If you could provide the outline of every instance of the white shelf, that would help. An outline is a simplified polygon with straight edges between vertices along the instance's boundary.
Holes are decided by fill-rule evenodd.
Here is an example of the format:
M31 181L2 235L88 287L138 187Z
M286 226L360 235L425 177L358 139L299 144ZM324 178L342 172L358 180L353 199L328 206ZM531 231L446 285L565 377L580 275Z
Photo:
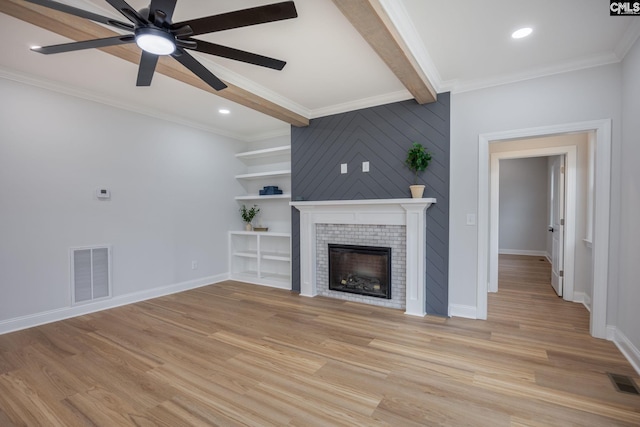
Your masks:
M277 232L251 231L243 231L237 230L239 231L229 231L230 236L231 235L245 235L258 236L256 235L271 237L279 237L288 238L292 237L290 233Z
M290 156L291 152L291 146L281 146L277 147L264 149L246 152L236 154L236 157L242 160L269 159L276 157L281 157Z
M277 171L262 172L236 175L235 178L239 180L252 180L270 178L291 176L291 170L279 170Z
M291 260L290 256L287 252L287 254L274 252L275 253L263 252L261 254L262 259L269 260L277 261L290 262Z
M228 235L229 241L229 271L230 279L285 289L291 289L291 244L290 233L245 231L229 231Z
M257 258L257 252L247 251L238 251L233 253L233 256L236 256L250 258Z
M253 194L242 196L237 196L236 195L235 200L258 200L281 199L286 199L291 200L291 196L290 192L285 194L273 195L265 195Z

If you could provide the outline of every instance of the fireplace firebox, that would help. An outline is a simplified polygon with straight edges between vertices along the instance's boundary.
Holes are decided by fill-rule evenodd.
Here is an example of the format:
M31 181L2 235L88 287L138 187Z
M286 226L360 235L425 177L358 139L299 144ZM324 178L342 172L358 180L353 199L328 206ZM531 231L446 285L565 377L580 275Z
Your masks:
M391 299L391 247L386 247L328 244L329 256L329 289L332 290L388 299Z

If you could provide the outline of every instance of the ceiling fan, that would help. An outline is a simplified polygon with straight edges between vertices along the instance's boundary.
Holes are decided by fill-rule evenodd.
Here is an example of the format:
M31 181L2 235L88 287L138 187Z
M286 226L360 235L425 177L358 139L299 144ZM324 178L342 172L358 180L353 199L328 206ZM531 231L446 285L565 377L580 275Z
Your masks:
M41 47L33 47L34 51L45 54L52 54L94 48L100 48L124 44L136 43L142 50L137 79L137 86L150 86L159 56L170 55L217 91L228 87L185 50L192 50L282 71L286 62L272 58L192 38L197 35L293 18L298 16L293 0L174 23L172 17L177 0L152 0L147 8L136 11L124 0L105 0L132 23L123 22L51 0L26 0L26 1L114 27L120 30L129 31L133 34Z

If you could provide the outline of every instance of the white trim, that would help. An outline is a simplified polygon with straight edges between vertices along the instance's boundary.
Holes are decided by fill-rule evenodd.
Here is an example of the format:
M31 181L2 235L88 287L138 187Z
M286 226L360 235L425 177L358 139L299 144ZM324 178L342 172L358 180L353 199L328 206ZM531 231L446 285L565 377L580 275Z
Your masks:
M607 329L607 337L612 340L621 352L640 376L640 350L620 331L616 327L608 326Z
M224 273L218 275L201 278L166 286L124 295L80 305L66 307L0 321L0 335L57 321L138 302L180 292L213 284L228 280L228 273Z
M343 103L315 109L311 110L308 117L311 119L364 109L397 102L413 99L409 91L407 89L398 91L355 100Z
M503 254L506 255L513 255L534 256L540 256L547 257L547 252L543 250L531 250L511 249L499 249L498 253L501 255Z
M424 43L409 12L401 1L393 0L379 0L383 8L406 44L419 66L423 71L427 79L437 93L443 92L443 88L441 85L442 79L438 70L434 62L428 52L424 47Z
M621 62L632 47L640 36L640 20L632 19L630 24L625 31L614 50Z
M175 115L167 114L158 110L137 104L125 102L109 96L78 88L62 83L49 80L36 76L24 73L19 73L6 68L0 67L0 78L36 87L120 109L136 113L169 122L246 142L253 142L283 136L291 136L291 126L284 126L280 129L276 129L249 135L237 133L207 125L201 122L191 120Z
M577 168L577 149L576 145L520 150L504 152L491 153L490 178L490 213L489 234L490 244L488 292L498 292L499 214L499 160L506 159L537 157L543 157L557 155L566 155L566 161L565 226L563 298L569 301L573 301L574 280L575 268L576 218Z
M454 317L459 317L473 319L477 319L477 312L476 307L472 306L461 305L455 304L450 304L449 307L449 316Z
M621 62L616 54L612 52L605 52L559 63L544 67L530 68L525 71L499 75L490 78L459 80L450 80L441 82L440 87L448 90L456 94L525 81L543 77L612 64Z
M317 296L316 224L406 225L406 286L405 315L424 316L426 312L426 262L425 258L426 244L426 231L425 210L437 200L433 198L414 198L410 199L380 199L290 202L290 205L300 211L300 295L310 297Z
M482 134L479 135L478 148L478 231L477 298L477 318L486 320L487 312L489 228L489 146L491 141L496 141L538 136L554 135L575 132L596 131L596 181L595 192L597 203L595 207L593 254L594 263L593 268L594 287L592 299L591 326L591 334L595 337L602 338L606 337L606 320L608 280L610 193L611 172L610 168L611 154L611 119L598 120L555 125Z
M575 292L574 293L574 297L573 302L580 303L590 312L591 312L591 299L589 295L584 292L581 292L577 291Z

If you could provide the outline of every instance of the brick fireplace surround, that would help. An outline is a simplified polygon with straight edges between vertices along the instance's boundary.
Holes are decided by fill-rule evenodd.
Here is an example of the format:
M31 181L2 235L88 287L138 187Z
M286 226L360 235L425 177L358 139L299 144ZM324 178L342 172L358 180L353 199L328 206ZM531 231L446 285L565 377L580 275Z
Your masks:
M404 245L406 262L405 267L404 288L405 300L392 306L405 309L405 314L424 317L426 304L425 289L426 277L425 262L426 241L425 210L437 200L429 197L421 199L382 199L292 202L290 204L300 211L300 292L301 296L314 297L320 293L326 295L321 286L319 293L318 280L318 269L323 267L322 259L318 257L318 248L317 225L332 224L343 225L405 226L405 240ZM376 303L365 299L359 302Z

